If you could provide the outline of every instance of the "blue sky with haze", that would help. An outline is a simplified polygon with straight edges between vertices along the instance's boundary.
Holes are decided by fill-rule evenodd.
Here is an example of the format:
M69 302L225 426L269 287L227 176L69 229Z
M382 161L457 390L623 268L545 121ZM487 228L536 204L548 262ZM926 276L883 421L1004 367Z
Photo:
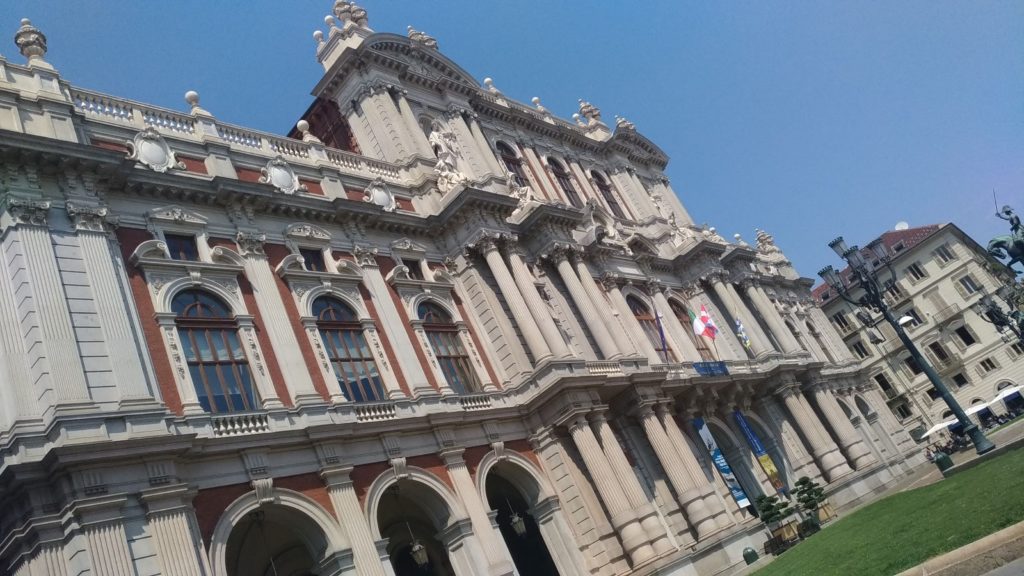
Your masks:
M617 114L627 117L672 158L667 173L695 220L716 226L727 238L738 231L751 242L755 226L767 229L806 277L834 259L825 244L838 233L861 244L903 219L914 225L953 221L983 243L1006 227L993 216L992 192L1024 213L1024 2L872 1L628 2L365 1L374 30L402 33L409 24L438 38L441 50L478 79L490 76L504 93L525 102L537 95L552 112L568 118L580 97L595 103L609 120ZM14 63L23 61L10 40L21 17L29 17L49 36L49 59L72 84L185 111L182 93L193 88L201 94L203 107L225 121L284 134L312 100L309 92L321 75L311 35L331 9L331 0L221 2L186 0L174 2L7 0L0 9L0 26L8 39L0 52Z

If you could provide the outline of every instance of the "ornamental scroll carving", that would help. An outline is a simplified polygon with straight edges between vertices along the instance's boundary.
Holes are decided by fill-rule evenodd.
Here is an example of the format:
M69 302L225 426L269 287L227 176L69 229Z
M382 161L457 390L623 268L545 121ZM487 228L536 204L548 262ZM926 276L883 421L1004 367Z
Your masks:
M379 206L386 212L394 212L397 208L397 202L393 193L383 178L378 177L367 186L363 193L363 201Z

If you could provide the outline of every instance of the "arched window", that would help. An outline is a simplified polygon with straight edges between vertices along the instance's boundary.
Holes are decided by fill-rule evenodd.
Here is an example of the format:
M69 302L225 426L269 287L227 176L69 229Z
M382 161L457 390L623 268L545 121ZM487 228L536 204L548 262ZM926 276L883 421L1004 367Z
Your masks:
M603 175L594 170L592 173L595 185L614 215L619 218L626 218L626 217L611 188L610 184Z
M363 326L352 309L337 299L327 296L321 296L312 303L312 311L317 320L317 327L336 378L346 398L353 402L372 402L386 399L377 365L363 333Z
M438 305L428 302L423 302L418 306L417 315L423 322L423 328L430 344L449 386L459 394L478 392L481 388L472 368L470 358L461 341L458 327L454 323L450 315Z
M701 357L701 361L712 361L717 360L708 345L707 338L695 334L692 329L693 321L690 317L688 312L679 304L673 300L669 300L669 304L672 311L681 324L693 343Z
M215 414L250 411L255 410L259 407L246 357L237 332L237 324L228 306L210 293L200 290L186 290L177 294L172 301L172 310L176 315L176 323L181 344L200 405L208 412Z
M675 357L664 336L663 330L658 319L653 316L649 308L637 298L633 296L628 296L626 300L634 316L639 323L657 353L658 357L667 363L675 361Z
M551 171L555 179L569 200L571 205L578 208L583 206L578 194L573 185L571 177L566 167L553 158L549 158L548 160Z
M516 185L523 187L528 186L528 181L521 160L512 149L511 147L503 142L497 142L497 149L503 164L513 179Z

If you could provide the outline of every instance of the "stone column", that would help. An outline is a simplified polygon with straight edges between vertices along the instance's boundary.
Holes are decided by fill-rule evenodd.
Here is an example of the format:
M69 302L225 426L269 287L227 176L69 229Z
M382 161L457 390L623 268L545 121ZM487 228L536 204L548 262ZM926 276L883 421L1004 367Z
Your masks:
M756 333L748 327L751 322L749 315L742 308L742 303L734 300L731 294L721 279L717 277L714 277L710 280L712 288L722 303L727 309L734 321L738 319L743 323L746 329L746 333L750 341L750 348L756 357L767 352L767 349ZM736 334L736 325L719 327Z
M516 283L528 309L541 332L550 349L557 358L564 358L573 356L551 316L534 283L534 277L523 259L518 247L509 245L508 252L511 274Z
M617 477L629 504L635 512L655 552L659 556L676 549L671 543L654 507L646 496L615 435L604 414L599 413L592 415L592 425L614 473Z
M580 414L569 426L571 436L597 489L600 498L608 512L611 524L618 534L624 550L634 566L653 558L656 553L648 541L645 531L638 520L627 499L586 418Z
M418 361L413 342L408 335L407 326L398 311L395 301L391 296L390 288L385 281L373 255L369 250L358 249L353 251L357 258L357 262L364 270L364 281L373 301L383 328L393 346L397 362L413 396L430 395L437 393L427 380L425 371Z
M845 344L841 336L836 332L835 328L825 315L821 309L816 306L812 303L806 304L805 309L807 313L813 321L824 341L826 346L828 346L835 358L840 361L856 359Z
M149 381L141 360L147 353L139 348L142 337L134 331L131 321L132 314L128 304L132 297L118 281L119 275L114 266L114 259L120 257L112 252L105 219L107 212L106 207L89 207L77 206L68 201L67 209L76 229L96 308L100 321L111 365L116 378L121 404L154 402L153 394L148 385Z
M559 192L554 189L553 184L550 180L541 161L535 151L531 147L523 146L522 151L536 178L538 188L538 192L551 201L561 201L563 200Z
M463 458L464 449L460 448L445 450L440 453L453 484L457 495L465 507L475 534L478 538L485 556L493 574L511 574L513 563L503 550L500 534L493 526L482 499L476 489Z
M484 238L477 242L476 247L483 255L491 271L521 333L534 359L535 364L539 364L551 358L552 354L520 291L508 269L493 238Z
M467 122L473 137L482 155L494 175L502 175L506 172L499 163L494 150L490 145L482 131L478 119L473 115Z
M689 523L694 529L698 541L717 531L719 526L705 504L704 495L680 459L680 454L673 445L662 424L651 406L645 405L639 408L638 417L647 437L659 460L683 508Z
M17 328L0 329L0 376L6 383L3 395L4 403L4 410L10 418L5 422L7 429L13 428L13 424L20 419L32 419L39 416L41 412L40 404L46 405L51 399L43 395L36 382L29 375L27 344ZM14 296L8 282L10 274L5 265L4 258L0 258L0 298L0 326L9 327L18 327L18 317ZM4 244L0 241L0 253L4 252Z
M588 296L568 259L567 249L556 249L550 255L577 308L582 316L603 357L607 359L616 359L623 355L617 347L594 304Z
M302 355L298 353L299 345L288 317L276 283L276 279L263 249L265 237L262 233L239 232L237 239L238 246L245 263L245 275L252 285L253 296L264 322L271 346L280 365L285 384L293 396L294 404L299 407L310 404L324 404L324 399L315 389L310 372L311 367L306 364Z
M404 120L416 150L422 155L427 158L435 157L433 151L422 128L419 124L415 115L406 97L407 91L403 89L397 89L397 96L399 112Z
M761 287L749 281L744 287L749 299L758 309L786 354L796 353L801 350L800 346L777 310Z
M49 201L19 200L9 199L6 207L14 222L15 230L9 230L5 243L8 271L17 267L24 268L19 285L14 292L15 301L19 303L19 319L31 314L32 319L22 319L22 329L29 328L35 336L37 351L30 350L30 361L47 364L55 396L55 404L76 408L92 407L91 399L78 350L78 341L71 321L71 317L47 224L47 219L50 205ZM20 250L7 248L13 242L20 243Z
M679 461L690 477L696 490L700 493L706 513L720 529L733 524L715 490L713 483L708 481L700 464L692 450L673 413L665 406L660 404L655 407L655 411L659 418L665 430L670 441L679 457ZM693 508L693 524L699 524L706 521L698 506Z
M877 462L877 458L872 454L839 405L832 391L820 384L813 388L815 400L836 436L842 451L854 469L860 470Z
M259 397L262 401L262 408L266 410L283 408L283 404L278 396L277 391L266 367L259 346L254 321L254 315L236 315L235 317L238 327L238 334L239 342L245 350L247 360L251 367L251 376Z
M457 322L459 336L463 346L468 353L473 363L477 378L482 386L482 391L487 392L494 392L498 390L491 378L480 352L477 348L474 342L467 323L463 319Z
M94 576L132 576L136 574L123 523L123 506L126 501L126 496L107 496L76 502L74 506L75 512L81 519L80 523L85 534L93 569Z
M807 476L812 479L824 481L820 470L803 442L800 438L792 419L779 404L773 395L762 395L758 398L756 407L764 421L773 424L776 428L777 441L784 445L789 462L793 482L803 476Z
M636 319L617 282L613 276L606 275L602 283L605 287L612 307L609 315L604 316L609 323L609 327L619 349L631 354L639 354L647 356L651 364L659 364L667 362L656 350L643 328ZM582 261L578 263L580 273L589 275L589 269ZM600 290L595 284L595 289Z
M480 150L479 146L472 133L461 109L450 107L448 112L449 126L457 136L463 155L464 162L457 166L472 179L486 177L492 169L481 155L489 150ZM473 174L468 174L470 167Z
M363 101L363 110L374 122L371 129L378 131L377 141L389 153L385 159L393 162L403 160L413 153L413 148L407 140L408 136L402 119L389 91L389 87L384 82L379 82L370 87L369 94Z
M692 327L684 327L682 323L676 316L661 287L655 287L653 291L654 295L655 312L661 315L662 325L671 338L680 361L701 361L702 358L689 336Z
M139 495L147 510L147 524L156 546L163 574L167 576L209 576L208 560L204 558L205 553L201 538L194 529L194 510L190 502L191 495L186 485L177 485L160 487L142 491Z
M349 539L358 576L387 576L379 555L368 523L362 509L350 478L351 466L336 465L321 469L321 475L327 488L332 505Z
M575 261L575 267L583 287L596 310L603 311L599 316L603 320L615 343L615 347L622 353L626 355L631 355L635 353L636 348L630 341L625 332L627 322L633 321L631 312L620 292L611 294L612 306L619 309L619 316L626 314L630 316L623 322L617 321L612 312L608 307L609 300L605 298L603 292L593 277L588 266L580 254L576 254ZM645 335L643 342L647 342ZM653 355L653 347L650 351Z
M757 338L760 339L766 351L770 352L774 351L774 346L772 341L764 330L751 309L741 296L732 282L724 282L724 285L730 296L736 304L737 308L745 317L743 321L748 335L756 334ZM748 318L751 324L747 324Z
M852 471L836 446L821 427L821 423L810 408L798 386L790 385L781 392L784 403L795 420L796 424L809 444L814 457L818 464L826 481L830 482Z

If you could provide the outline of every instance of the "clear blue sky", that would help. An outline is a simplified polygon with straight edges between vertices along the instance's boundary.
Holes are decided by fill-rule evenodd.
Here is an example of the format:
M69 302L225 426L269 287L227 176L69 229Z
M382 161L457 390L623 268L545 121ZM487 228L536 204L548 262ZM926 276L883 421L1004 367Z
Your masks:
M953 221L981 242L1006 229L993 215L992 191L1024 213L1024 2L949 1L775 2L502 2L471 0L366 0L372 29L402 33L409 24L438 38L441 50L479 79L490 75L503 92L524 102L537 95L552 112L568 118L582 97L599 106L607 119L623 114L670 155L669 178L696 220L714 225L727 237L738 231L751 242L755 226L767 229L806 277L833 259L825 243L839 233L861 244L903 219L914 225ZM199 90L204 108L227 121L284 134L310 103L309 92L323 71L315 61L312 35L332 6L331 0L225 2L104 0L72 5L58 0L8 0L0 11L3 37L11 38L21 17L29 17L49 36L49 60L74 84L184 111L183 92ZM22 61L9 39L0 52L16 63Z

